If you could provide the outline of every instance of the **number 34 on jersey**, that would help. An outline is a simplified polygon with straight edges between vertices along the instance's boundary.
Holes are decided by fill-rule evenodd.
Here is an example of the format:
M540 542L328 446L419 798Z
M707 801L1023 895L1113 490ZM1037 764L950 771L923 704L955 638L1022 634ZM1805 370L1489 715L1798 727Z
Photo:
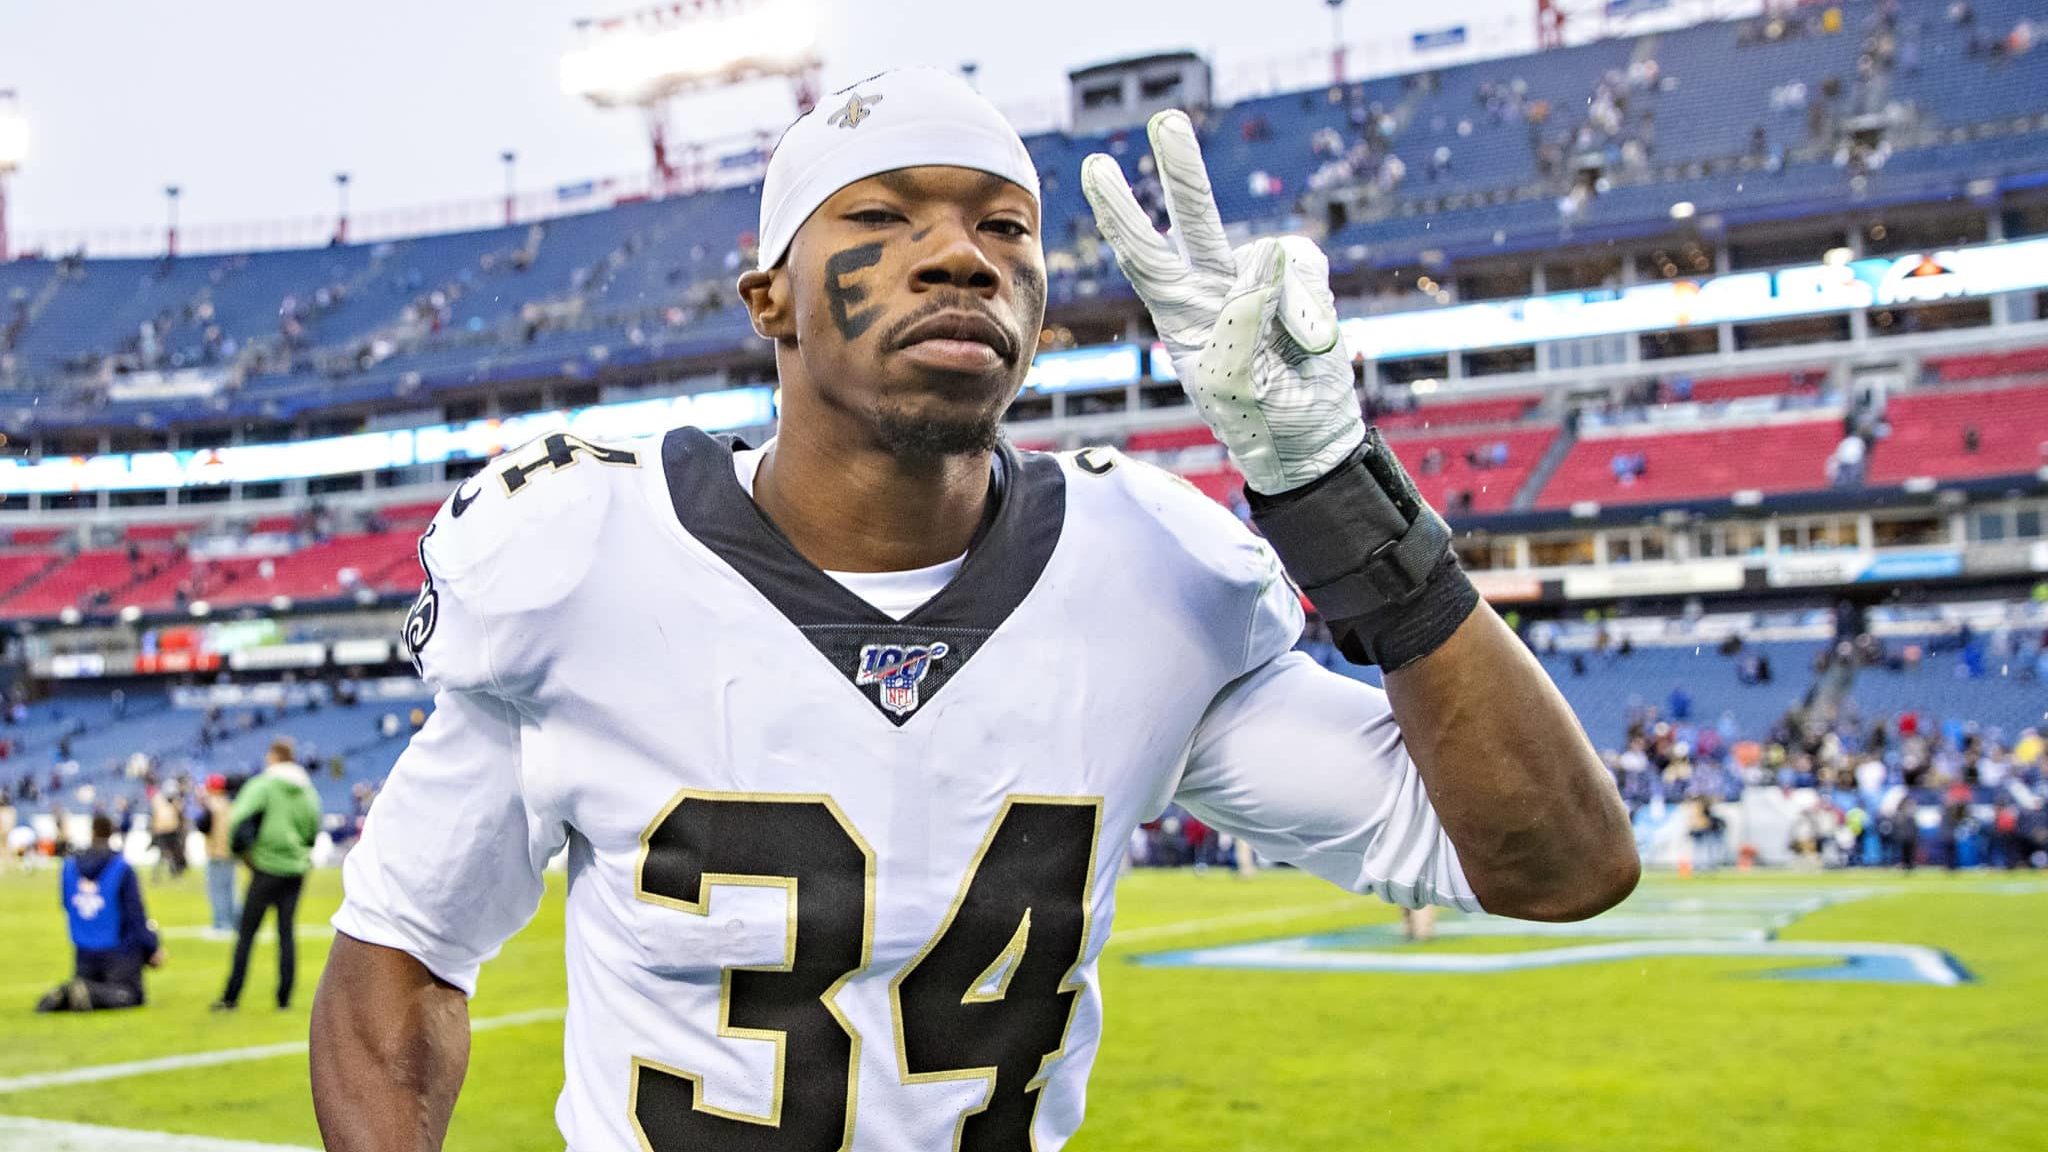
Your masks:
M1101 803L1090 798L1010 797L983 842L937 935L895 977L889 991L894 1037L860 1036L833 1002L838 991L872 959L875 906L875 854L830 796L760 795L684 791L648 828L639 865L638 898L694 915L709 915L709 887L722 884L781 888L787 893L788 921L783 962L722 970L718 1035L775 1044L774 1100L766 1115L747 1115L706 1105L701 1075L636 1057L631 1097L635 1130L651 1152L683 1152L703 1148L828 1152L851 1144L862 1043L891 1042L904 1084L980 1079L988 1084L984 1105L962 1116L953 1145L965 1152L1028 1149L1042 1067L1062 1053L1079 985L1072 980L1086 943Z

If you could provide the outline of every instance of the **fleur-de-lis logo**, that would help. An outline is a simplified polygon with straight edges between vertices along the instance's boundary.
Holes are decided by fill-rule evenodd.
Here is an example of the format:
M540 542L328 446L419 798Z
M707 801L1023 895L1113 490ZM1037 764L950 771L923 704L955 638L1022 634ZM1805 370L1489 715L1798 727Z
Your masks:
M828 124L849 129L856 128L872 113L874 105L879 104L885 98L881 95L865 96L858 93L852 93L845 104L828 118Z

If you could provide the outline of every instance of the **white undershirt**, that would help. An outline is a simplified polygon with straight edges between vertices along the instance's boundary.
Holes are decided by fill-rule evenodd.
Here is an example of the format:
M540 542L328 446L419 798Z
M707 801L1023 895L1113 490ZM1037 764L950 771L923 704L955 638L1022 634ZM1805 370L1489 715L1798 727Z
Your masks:
M826 571L826 575L892 619L900 620L936 595L957 575L966 559L964 554L933 566L902 571L865 573ZM751 498L753 492L754 477L771 440L761 448L733 452L736 477Z

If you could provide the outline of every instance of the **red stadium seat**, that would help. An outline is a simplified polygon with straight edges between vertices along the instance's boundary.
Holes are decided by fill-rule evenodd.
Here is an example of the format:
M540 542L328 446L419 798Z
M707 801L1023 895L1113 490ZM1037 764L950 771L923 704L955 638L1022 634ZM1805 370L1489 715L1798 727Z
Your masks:
M1918 477L1953 480L2031 474L2048 463L2042 447L2048 443L2048 385L1987 391L1945 392L1897 397L1887 405L1886 417L1893 431L1872 450L1868 473L1871 483L1891 484ZM1976 452L1965 451L1965 429L1975 426L1980 440Z
M1691 398L1694 402L1711 403L1745 398L1815 390L1826 377L1820 373L1780 373L1697 380L1692 383Z
M78 606L82 599L98 590L116 594L110 608L118 609L121 605L120 593L137 582L140 572L129 562L126 548L83 551L28 584L0 605L0 613L13 618L55 616L67 608Z
M432 519L442 505L443 501L429 501L387 506L378 510L384 520L394 527L407 526L423 526Z
M67 528L17 528L6 533L5 542L12 547L23 548L45 548L72 531Z
M1440 510L1453 511L1451 496L1462 492L1471 494L1470 512L1506 511L1556 435L1557 428L1549 425L1508 431L1449 434L1394 432L1387 441L1413 477L1422 495ZM1226 506L1242 487L1242 479L1229 464L1206 426L1198 426L1134 433L1126 442L1126 452L1178 472ZM1507 462L1503 466L1480 468L1467 461L1466 452L1500 443L1507 445ZM1442 453L1442 469L1433 475L1423 472L1424 459L1434 448Z
M1538 397L1523 396L1428 404L1411 411L1378 413L1373 420L1382 431L1444 429L1473 425L1515 422L1524 418L1540 402Z
M1213 471L1186 474L1184 477L1205 495L1226 507L1232 507L1241 497L1244 486L1242 477L1235 468L1227 467Z
M1206 425L1198 424L1170 429L1133 432L1125 439L1124 448L1127 453L1136 454L1205 446L1215 443L1214 437Z
M1832 416L1788 424L1736 426L1697 431L1584 439L1575 444L1541 493L1536 506L1554 510L1585 500L1613 505L1725 498L1740 489L1770 493L1824 489L1827 485L1826 462L1843 436L1840 420ZM1647 461L1645 474L1624 486L1613 476L1612 459L1620 452L1641 453Z
M59 556L47 553L14 553L0 555L0 597L5 597L60 562Z
M191 532L201 525L195 522L165 524L157 523L128 525L123 532L126 540L141 543L174 541L179 535Z
M2043 374L2048 372L2048 346L2010 352L1962 355L1929 360L1925 362L1943 382L1950 382Z

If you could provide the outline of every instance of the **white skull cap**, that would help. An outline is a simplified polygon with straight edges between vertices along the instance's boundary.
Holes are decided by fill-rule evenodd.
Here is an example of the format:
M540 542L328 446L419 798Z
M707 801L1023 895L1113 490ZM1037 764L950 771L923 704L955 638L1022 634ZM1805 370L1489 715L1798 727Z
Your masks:
M872 175L914 166L943 165L979 170L1012 181L1038 199L1040 191L1035 164L1015 129L992 104L956 75L929 68L906 68L880 74L827 97L787 129L773 152L762 184L758 268L768 270L780 261L801 224L838 190Z

